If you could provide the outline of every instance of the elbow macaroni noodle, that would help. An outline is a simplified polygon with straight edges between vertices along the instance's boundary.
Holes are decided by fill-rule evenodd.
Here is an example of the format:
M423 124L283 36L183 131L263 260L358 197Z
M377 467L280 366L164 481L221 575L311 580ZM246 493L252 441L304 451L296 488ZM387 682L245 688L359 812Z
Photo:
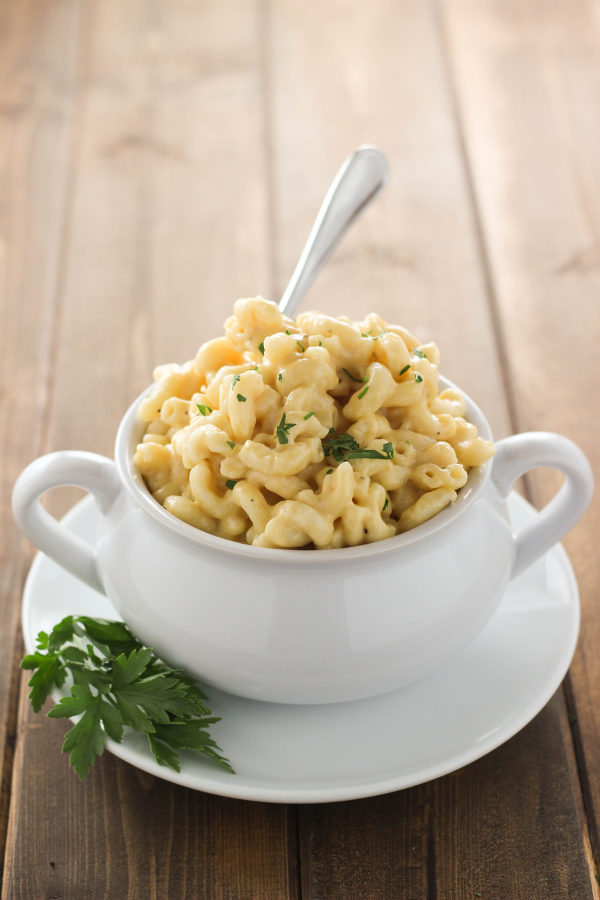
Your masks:
M432 343L422 345L402 327L390 326L373 313L360 323L316 313L302 313L295 321L282 315L274 303L259 298L238 300L225 326L225 336L202 344L194 360L180 366L172 363L155 369L155 387L141 403L138 415L147 427L133 459L152 494L169 512L191 525L218 536L263 547L288 548L338 548L377 541L414 528L454 502L470 467L482 464L495 452L492 444L478 436L476 427L465 419L465 402L458 390L438 390L438 348Z

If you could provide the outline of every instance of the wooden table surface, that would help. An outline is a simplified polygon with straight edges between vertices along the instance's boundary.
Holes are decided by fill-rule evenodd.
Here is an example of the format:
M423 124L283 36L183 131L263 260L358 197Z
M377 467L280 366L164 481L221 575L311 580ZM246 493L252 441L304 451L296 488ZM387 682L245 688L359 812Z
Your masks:
M362 142L377 143L389 157L393 173L387 189L348 235L303 306L358 317L372 310L440 344L444 372L486 410L496 436L532 429L559 431L576 441L598 468L600 300L600 7L597 0L332 0L328 3L270 0L0 0L0 425L2 436L0 695L1 768L0 835L4 898L267 898L372 899L473 898L500 900L598 897L600 786L600 635L598 544L600 509L598 500L565 541L581 590L582 631L570 672L553 699L524 730L493 753L444 778L393 794L353 802L291 806L225 799L173 786L105 754L82 784L59 751L66 724L31 713L21 672L20 602L33 550L14 528L8 501L16 475L28 461L49 450L80 448L110 455L118 420L158 362L189 359L203 340L216 335L237 296L280 297L329 181L346 155ZM556 490L560 477L539 470L526 479L527 496L539 506ZM61 515L81 494L64 490L51 496L50 510Z

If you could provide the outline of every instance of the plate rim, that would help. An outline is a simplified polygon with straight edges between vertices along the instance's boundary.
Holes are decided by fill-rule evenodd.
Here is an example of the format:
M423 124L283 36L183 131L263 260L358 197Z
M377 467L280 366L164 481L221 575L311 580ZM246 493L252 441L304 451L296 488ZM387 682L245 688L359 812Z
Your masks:
M226 774L208 760L202 762L207 772L186 771L186 757L182 753L182 768L179 773L158 764L148 751L132 746L125 740L119 744L107 737L105 749L118 758L149 774L180 786L229 798L262 802L303 804L346 801L381 795L419 785L454 772L474 762L496 749L516 735L544 708L561 684L570 666L578 640L581 615L578 585L569 557L561 543L556 543L544 556L555 555L566 577L571 610L570 627L562 653L545 683L545 687L505 728L472 746L458 750L422 767L416 772L412 769L379 779L371 777L363 782L321 787L283 787L261 780L254 783L251 775L244 784L235 780L237 776ZM33 652L36 634L29 631L29 620L39 571L51 559L38 550L31 565L24 585L21 614L22 630L26 651ZM82 513L83 507L96 505L93 497L87 496L74 505L60 520L66 527ZM537 511L524 497L512 490L507 505L519 505L530 513ZM78 579L65 570L65 574L76 583ZM495 615L485 628L492 625ZM56 691L55 700L61 695ZM103 601L112 602L104 596Z

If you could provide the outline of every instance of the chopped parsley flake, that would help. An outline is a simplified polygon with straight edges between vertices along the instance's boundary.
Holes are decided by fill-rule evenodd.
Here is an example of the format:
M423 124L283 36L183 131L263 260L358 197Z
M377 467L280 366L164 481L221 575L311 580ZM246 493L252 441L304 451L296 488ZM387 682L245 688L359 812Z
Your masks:
M386 500L382 509L382 512L384 512L387 508L389 505L389 497L386 497Z
M291 332L287 329L285 329L285 334L290 335L291 335Z
M325 438L322 442L324 453L338 462L344 461L350 459L367 458L372 459L392 459L394 454L394 449L391 442L386 442L383 446L383 453L376 450L362 448L351 434L342 434Z
M420 383L423 382L423 378L420 374L416 373L415 376L415 381L416 383Z
M416 348L412 350L413 354L420 358L427 358L426 354L420 350Z
M306 420L308 419L312 416L315 415L315 411L311 411L308 413L303 417L305 421Z
M305 348L301 342L300 341L296 341L297 346L299 347L301 352L305 352Z
M326 475L328 475L332 473L333 472L333 468L331 468L326 471Z
M226 442L232 450L233 449L235 448L235 443L232 441L227 440Z
M363 379L354 377L349 370L343 367L342 371L353 381L357 383L363 383Z
M258 348L261 354L264 355L265 351L264 344L265 343L261 341L258 346Z
M359 392L358 397L359 400L366 394L369 389L369 386L367 385Z
M239 393L237 395L237 400L240 402L246 402L246 397L243 395Z
M280 444L285 444L289 443L288 434L289 430L294 427L296 423L286 423L286 414L283 412L281 420L279 424L276 429L276 433L278 440Z
M232 479L230 479L225 482L227 488L231 490L234 488L237 483L237 481Z
M399 375L401 376L407 372L411 367L411 365L409 364L407 364L400 370Z
M281 371L278 375L278 380L281 381L282 381L282 376L283 378Z
M233 377L231 387L231 388L233 392L235 386L240 380L240 375L236 373Z
M361 333L361 337L365 338L369 338L372 340L376 340L378 339L387 333L385 329L378 335L371 335L371 331L374 329L370 329L370 331L366 333L362 332Z
M211 407L210 406L197 403L197 407L201 415L206 416L213 411Z

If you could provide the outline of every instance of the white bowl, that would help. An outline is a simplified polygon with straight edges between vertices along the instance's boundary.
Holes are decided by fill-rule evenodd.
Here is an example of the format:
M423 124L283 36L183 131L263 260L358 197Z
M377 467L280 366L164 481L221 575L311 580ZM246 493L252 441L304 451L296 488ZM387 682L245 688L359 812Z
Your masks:
M313 704L359 699L392 690L430 673L459 653L491 619L510 578L532 563L563 536L582 515L593 493L591 469L582 452L568 439L548 433L530 433L499 441L494 459L472 471L455 504L406 534L358 547L320 551L258 548L209 535L175 518L153 499L131 460L143 428L135 415L142 393L123 418L116 440L115 460L79 451L54 452L33 462L19 477L13 493L13 509L18 525L38 547L97 590L105 592L136 635L169 662L181 666L204 683L241 696L266 701ZM563 471L566 483L530 527L514 537L504 505L513 483L523 472L538 466L551 466ZM82 486L95 496L102 515L95 549L88 546L49 516L38 500L50 488L66 484ZM484 438L491 438L489 426L478 407L467 398L467 416Z

